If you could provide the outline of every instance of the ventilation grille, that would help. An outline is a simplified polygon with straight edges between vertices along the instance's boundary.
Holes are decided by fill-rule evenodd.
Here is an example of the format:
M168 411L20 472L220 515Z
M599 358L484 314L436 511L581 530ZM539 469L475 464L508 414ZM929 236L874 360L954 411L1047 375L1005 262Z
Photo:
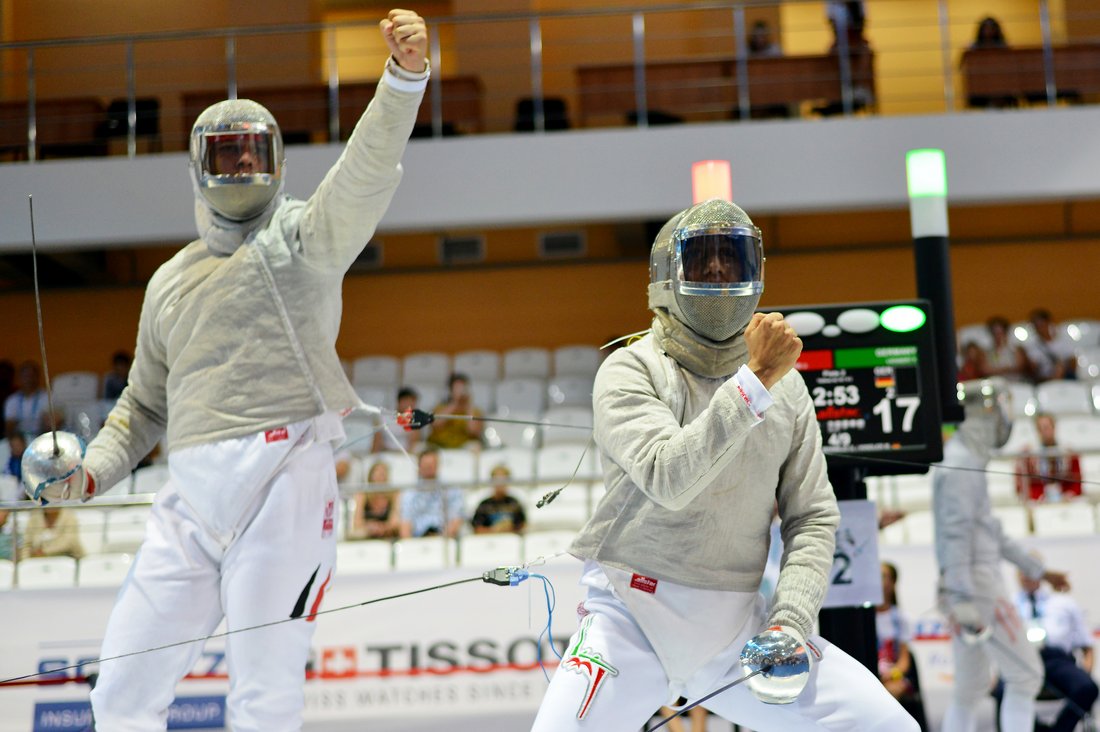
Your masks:
M539 253L542 258L556 258L579 257L585 255L585 240L582 232L544 232L539 234Z
M466 236L464 237L444 237L440 238L439 252L440 262L445 265L483 262L485 258L485 241L483 237L477 236Z

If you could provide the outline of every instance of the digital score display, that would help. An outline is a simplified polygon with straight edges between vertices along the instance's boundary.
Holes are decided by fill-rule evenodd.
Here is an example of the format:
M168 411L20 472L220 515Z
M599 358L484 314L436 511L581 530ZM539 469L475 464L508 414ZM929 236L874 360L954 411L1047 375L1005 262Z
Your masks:
M829 458L864 457L873 459L859 462L872 475L926 472L928 463L942 460L941 422L936 381L936 365L929 305L926 301L908 301L778 308L803 340L803 351L796 365L806 382L821 430L824 451ZM914 466L872 460L884 457Z

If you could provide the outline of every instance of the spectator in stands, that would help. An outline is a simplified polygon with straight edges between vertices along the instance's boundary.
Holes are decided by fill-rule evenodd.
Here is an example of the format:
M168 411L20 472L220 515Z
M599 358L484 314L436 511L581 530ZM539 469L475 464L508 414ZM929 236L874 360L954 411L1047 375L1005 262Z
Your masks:
M767 21L763 19L757 19L751 29L748 40L748 52L751 57L777 57L782 55L782 48L775 42L771 28Z
M6 560L10 560L14 559L14 545L12 532L8 520L12 512L5 510L0 510L0 559Z
M395 418L386 418L387 430L379 430L374 436L371 452L394 451L404 451L411 454L417 451L420 446L421 436L421 430L406 430L398 424ZM400 414L416 408L418 404L419 395L413 388L406 386L397 391L396 410Z
M991 16L985 16L979 23L974 41L969 48L973 49L1002 48L1007 47L1007 42L1000 24L998 20Z
M1023 348L1010 341L1010 325L1007 319L1001 316L993 316L986 323L994 345L984 355L984 376L1000 376L1010 379L1022 379L1027 372L1028 362Z
M9 396L4 403L5 434L10 435L20 432L31 437L37 436L44 429L44 421L48 406L48 398L45 390L40 387L40 373L38 364L32 361L26 361L19 368L19 390Z
M78 523L73 509L46 507L39 510L29 512L25 538L19 554L21 560L34 557L69 556L79 560L86 554L80 540Z
M465 415L477 417L482 416L482 412L471 403L468 377L460 373L453 373L450 377L448 385L449 391L448 401L436 407L434 411L435 418L427 442L437 447L448 449L472 445L478 447L483 429L482 422L478 420L456 419L447 419L445 415Z
M450 538L457 536L464 522L463 492L461 488L443 486L438 482L439 452L429 447L418 458L418 486L402 492L399 506L400 516L400 538L431 536L443 534Z
M916 669L909 645L912 639L911 621L898 607L896 589L898 574L896 566L884 561L881 566L883 593L883 603L876 608L876 630L878 646L878 674L884 686L918 723L923 731L927 727L916 674Z
M958 381L968 381L981 378L984 374L986 369L986 360L985 353L977 343L973 341L969 341L963 345L962 351L963 361L957 372L957 377Z
M115 402L127 385L132 358L128 352L119 350L112 357L112 369L104 376L103 385L103 398Z
M839 47L840 33L841 26L845 29L848 49L855 49L869 46L864 34L866 18L866 12L863 0L828 0L826 10L828 19L834 38L831 52L836 53Z
M1015 597L1016 608L1024 622L1032 628L1042 630L1043 641L1040 650L1044 671L1044 685L1062 695L1068 700L1049 729L1053 732L1072 732L1082 717L1082 711L1089 712L1100 694L1096 683L1091 677L1094 659L1090 629L1081 608L1068 594L1050 592L1038 581L1021 572L1018 576L1020 588ZM1033 556L1041 562L1042 557L1032 551ZM1080 664L1074 655L1080 653Z
M0 406L16 391L14 363L7 359L0 359ZM0 420L0 437L6 436L6 427L5 420Z
M349 537L355 539L385 539L399 536L400 523L395 506L395 495L393 491L369 490L356 495L351 526L349 530ZM372 464L368 472L367 481L370 487L377 488L390 485L389 467L385 462L379 461Z
M15 432L8 438L9 450L9 456L6 464L0 467L0 474L4 474L14 476L17 480L22 480L21 463L22 457L27 445L27 440L24 434L20 432ZM18 495L17 499L23 497Z
M512 532L521 533L525 527L526 520L523 508L519 501L508 493L510 470L504 465L496 465L491 472L491 481L493 488L493 494L480 502L475 511L471 522L475 533L491 533Z
M1029 318L1036 336L1028 339L1025 346L1030 376L1036 383L1057 379L1072 379L1076 377L1075 363L1076 357L1074 342L1067 336L1061 333L1055 334L1051 314L1047 309L1039 308L1032 311Z
M1041 446L1036 454L1028 452L1017 459L1016 469L1018 494L1021 500L1053 502L1082 496L1082 473L1080 455L1064 450L1057 445L1055 433L1056 423L1053 414L1040 413L1035 416L1035 425Z
M872 54L870 45L864 34L866 18L865 6L863 0L827 0L827 15L834 39L829 53L839 55L843 44L847 48L851 78L851 93L852 109L856 111L874 105ZM833 100L821 107L815 107L815 111L825 115L837 114L845 111L843 100Z

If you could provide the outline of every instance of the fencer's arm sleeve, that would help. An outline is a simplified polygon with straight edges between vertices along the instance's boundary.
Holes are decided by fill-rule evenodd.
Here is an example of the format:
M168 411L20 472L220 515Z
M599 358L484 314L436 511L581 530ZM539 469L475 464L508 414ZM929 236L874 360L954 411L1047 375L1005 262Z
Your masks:
M946 467L933 468L933 511L936 554L939 564L942 586L949 604L971 601L974 597L974 589L972 573L974 534L977 524L977 509L981 492L985 490L984 475L954 470Z
M595 439L603 451L626 471L633 483L656 503L669 510L681 510L715 481L725 467L737 457L751 429L762 420L741 390L735 376L717 390L708 407L687 425L681 426L669 407L658 396L646 368L638 358L624 349L608 358L597 373L593 397Z
M1019 543L1005 534L1000 520L990 515L987 519L995 526L997 536L1002 556L1015 565L1029 578L1037 580L1041 578L1045 570L1043 563L1029 554L1027 549Z
M155 312L160 279L154 276L149 285L139 321L138 338L127 386L111 411L104 425L89 446L85 460L85 468L95 477L97 493L102 493L128 475L142 458L150 452L164 434L167 421L167 382L168 370L165 351L156 335Z
M411 81L398 77L388 69L379 83L375 95L358 123L340 157L308 201L299 225L299 239L304 257L315 268L345 272L369 241L388 207L402 176L401 159L414 125L427 80Z
M782 381L783 389L797 393L793 400L797 405L797 415L789 455L781 469L777 497L784 549L769 624L795 626L806 636L810 635L827 590L834 555L836 530L839 523L839 513L834 493L828 480L826 462L822 449L821 435L812 401L799 374L793 372Z

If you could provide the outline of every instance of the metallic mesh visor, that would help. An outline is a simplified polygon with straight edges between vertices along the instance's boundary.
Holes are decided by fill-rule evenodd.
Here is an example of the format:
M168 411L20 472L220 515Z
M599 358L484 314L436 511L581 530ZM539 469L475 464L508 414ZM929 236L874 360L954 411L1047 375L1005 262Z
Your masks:
M673 235L674 250L673 261L680 294L712 296L743 296L760 294L763 290L763 249L759 229L752 227L714 225L679 228Z
M203 178L213 177L212 185L242 182L256 182L255 176L274 176L276 172L275 147L272 140L273 133L266 129L244 131L217 131L203 132L199 138L199 158L201 162Z

